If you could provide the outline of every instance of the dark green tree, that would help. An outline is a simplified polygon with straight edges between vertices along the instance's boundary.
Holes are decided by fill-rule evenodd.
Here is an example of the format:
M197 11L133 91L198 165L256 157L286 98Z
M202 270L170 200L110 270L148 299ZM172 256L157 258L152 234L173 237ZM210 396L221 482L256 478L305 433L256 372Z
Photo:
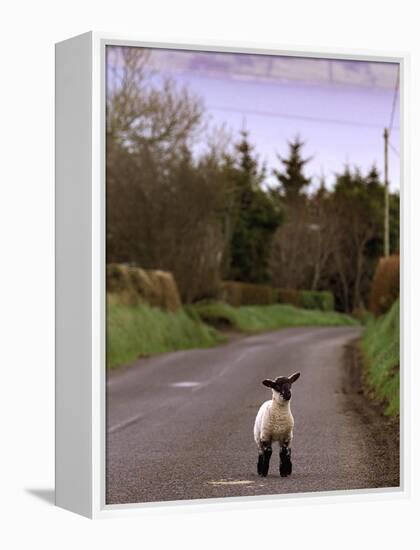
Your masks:
M352 171L347 166L342 174L337 174L332 197L335 220L332 227L334 234L333 266L336 274L337 286L336 296L340 307L346 311L362 307L366 304L375 265L383 247L383 198L384 190L374 166L365 177L357 168Z
M275 191L283 200L286 205L293 206L301 200L304 196L305 191L311 182L310 178L306 178L303 171L304 167L312 158L302 158L302 148L304 144L297 136L293 141L288 142L289 148L289 156L286 158L277 155L278 159L283 165L283 170L273 170L274 175L278 181L279 185Z
M279 160L283 165L281 170L273 170L273 174L277 180L278 185L270 190L274 200L285 213L286 222L278 228L274 237L269 263L272 282L276 286L286 288L312 288L313 284L318 284L311 281L311 272L313 272L313 263L310 253L312 249L312 240L315 235L311 229L312 224L310 202L305 191L312 181L304 175L303 169L311 159L302 157L302 148L304 144L297 136L293 141L288 142L289 148L288 158L277 155Z
M242 131L240 141L236 145L232 172L233 184L232 188L233 198L233 206L231 211L233 228L230 249L230 266L227 276L233 280L261 283L267 282L269 278L268 269L268 258L273 234L281 222L282 218L280 209L268 191L264 190L263 185L266 170L260 164L249 141L247 132Z

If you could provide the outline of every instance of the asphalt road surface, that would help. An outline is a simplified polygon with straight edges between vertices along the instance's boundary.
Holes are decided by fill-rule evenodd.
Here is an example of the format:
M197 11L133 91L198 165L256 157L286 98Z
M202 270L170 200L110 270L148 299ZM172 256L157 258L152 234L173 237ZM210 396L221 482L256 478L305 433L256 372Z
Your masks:
M238 339L217 348L176 352L142 360L109 376L107 388L107 504L309 492L399 486L398 431L374 409L360 393L355 365L348 358L349 343L359 336L361 330L356 327L306 328L287 329ZM279 476L279 457L275 445L267 479L256 474L257 452L253 437L253 423L259 407L272 393L260 383L263 379L290 374L301 371L301 377L293 387L291 407L295 422L292 450L293 474L286 479Z

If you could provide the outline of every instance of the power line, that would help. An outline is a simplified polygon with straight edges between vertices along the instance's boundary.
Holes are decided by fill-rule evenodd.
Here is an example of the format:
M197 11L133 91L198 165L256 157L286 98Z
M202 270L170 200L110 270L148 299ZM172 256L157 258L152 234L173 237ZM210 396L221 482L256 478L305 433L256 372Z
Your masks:
M292 114L280 113L272 111L266 111L242 109L232 107L214 106L209 106L209 109L227 112L243 113L247 113L251 115L274 118L281 118L293 120L301 120L314 123L331 124L378 129L379 128L383 129L383 126L379 124L371 124L365 123L342 119L324 118Z
M389 220L390 216L389 209L389 192L388 169L388 147L399 157L399 153L397 150L388 140L392 130L396 108L396 104L399 85L399 65L398 65L393 97L389 127L385 127L383 137L384 135L384 256L388 258L390 251L390 233Z
M390 135L393 128L393 124L396 107L396 104L399 87L399 80L400 68L399 64L398 64L395 84L393 98L391 113L389 127L389 135Z
M388 140L388 144L391 149L394 153L395 154L399 157L400 155L398 149L389 141Z

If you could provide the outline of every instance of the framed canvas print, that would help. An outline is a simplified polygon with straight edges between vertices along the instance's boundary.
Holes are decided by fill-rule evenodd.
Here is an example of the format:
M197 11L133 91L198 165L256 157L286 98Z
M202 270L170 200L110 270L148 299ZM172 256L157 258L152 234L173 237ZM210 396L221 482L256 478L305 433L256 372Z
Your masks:
M407 490L406 373L403 323L405 311L403 208L408 196L405 112L407 56L224 44L166 44L88 33L56 44L56 504L92 518L155 505L257 502L299 496L315 498L370 498L378 493L394 498Z

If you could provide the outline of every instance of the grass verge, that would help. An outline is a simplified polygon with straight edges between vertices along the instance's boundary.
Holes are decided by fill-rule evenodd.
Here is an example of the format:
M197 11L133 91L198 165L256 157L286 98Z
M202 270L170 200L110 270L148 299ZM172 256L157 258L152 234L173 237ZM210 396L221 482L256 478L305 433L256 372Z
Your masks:
M107 304L107 367L111 369L131 362L139 358L177 350L212 347L226 340L216 328L229 328L245 332L260 332L298 326L334 326L359 324L354 318L334 312L329 312L299 309L288 305L249 306L233 307L223 303L204 303L187 306L175 312L168 312L146 305L126 305L120 302L114 297L110 297Z
M399 399L399 378L400 352L399 333L400 329L399 316L399 299L386 314L376 319L371 320L367 325L361 342L361 346L364 358L364 370L363 377L367 392L375 401L382 403L385 407L384 411L387 416L395 417L399 415L400 404Z
M176 312L165 312L159 309L147 305L129 306L116 303L108 302L107 307L107 367L111 369L133 361L140 357L184 349L212 347L225 339L213 328L203 323L198 319L194 319L182 309Z
M199 317L204 322L217 327L228 327L247 332L257 332L274 330L287 327L310 326L331 326L354 325L359 324L357 320L347 315L329 311L307 310L288 305L244 306L236 308L220 302L196 304L188 307L188 312Z

